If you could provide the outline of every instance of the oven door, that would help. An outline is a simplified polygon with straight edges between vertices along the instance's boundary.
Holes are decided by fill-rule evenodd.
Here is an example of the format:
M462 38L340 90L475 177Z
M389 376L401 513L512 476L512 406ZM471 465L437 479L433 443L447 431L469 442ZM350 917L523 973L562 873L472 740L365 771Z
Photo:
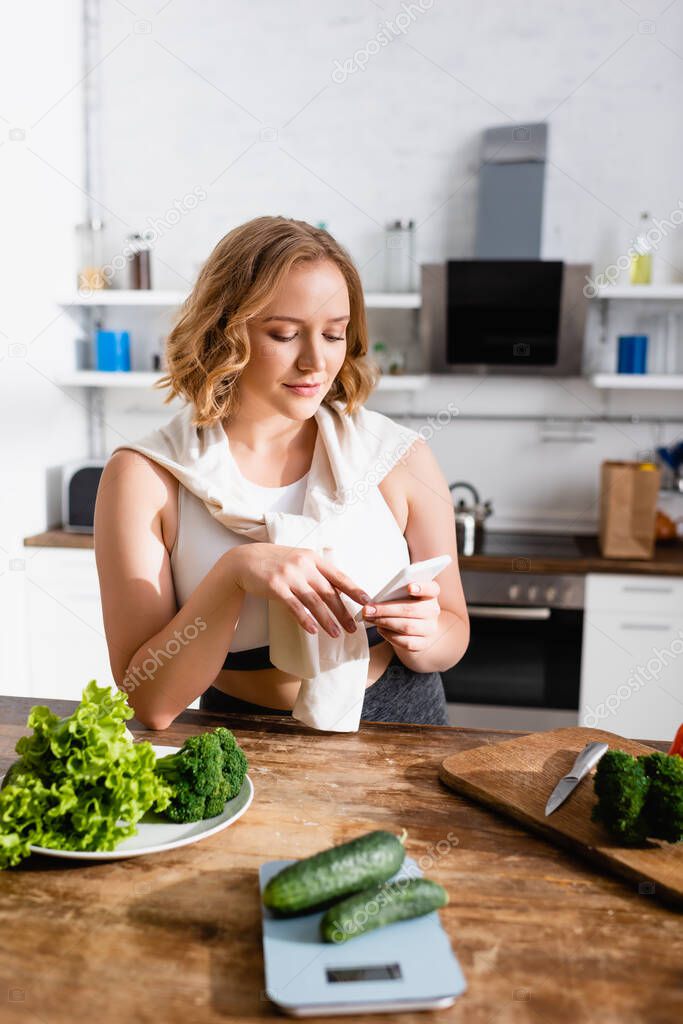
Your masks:
M583 616L583 610L542 607L511 607L495 605L471 604L468 608L470 618L471 638L467 652L457 665L441 673L448 703L534 708L578 710Z

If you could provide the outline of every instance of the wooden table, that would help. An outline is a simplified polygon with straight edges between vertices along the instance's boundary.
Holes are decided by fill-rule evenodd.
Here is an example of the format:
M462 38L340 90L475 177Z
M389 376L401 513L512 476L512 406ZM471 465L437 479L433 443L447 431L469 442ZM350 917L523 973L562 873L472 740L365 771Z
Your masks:
M364 723L357 734L319 734L283 716L226 716L188 710L163 734L147 731L132 719L128 724L140 737L175 746L202 729L224 723L234 730L249 759L256 798L246 815L230 828L195 845L163 854L85 866L35 855L0 876L0 1021L51 1024L146 1022L163 1024L284 1019L264 995L257 868L265 859L301 857L375 828L408 831L407 849L427 874L447 887L451 902L440 913L470 987L451 1009L432 1014L364 1016L362 1020L457 1021L472 1024L580 1024L589 1020L605 1024L672 1024L683 1020L683 917L616 878L609 877L444 787L436 775L442 758L453 752L507 738L512 734L438 727ZM0 771L6 770L34 699L0 697ZM74 702L49 702L59 714L71 713Z

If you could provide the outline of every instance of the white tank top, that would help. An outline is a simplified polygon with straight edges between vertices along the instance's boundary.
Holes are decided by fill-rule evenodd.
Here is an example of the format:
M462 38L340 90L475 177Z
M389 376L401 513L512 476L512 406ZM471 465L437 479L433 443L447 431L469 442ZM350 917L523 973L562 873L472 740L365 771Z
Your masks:
M409 548L392 512L377 485L359 487L359 499L347 516L347 529L357 542L349 546L344 564L338 561L339 568L370 594L376 593L399 569L411 562ZM225 551L244 543L253 543L248 537L230 530L212 516L202 501L178 481L177 534L170 558L178 607L184 605L193 591ZM232 653L268 646L268 600L245 593L240 614L229 649ZM233 459L235 468L253 494L255 507L264 510L302 514L309 473L293 483L280 487L263 487L244 478ZM372 552L380 542L382 546L382 559L372 559ZM387 573L386 565L392 566L391 572Z
M222 555L228 550L239 545L253 542L247 537L230 530L213 518L202 501L178 481L178 515L176 539L170 557L178 607L184 605L190 595ZM241 651L268 645L268 601L245 593L240 614L229 651ZM307 472L303 477L291 484L280 487L263 487L242 477L246 485L253 493L255 507L268 511L280 511L298 514L302 512L308 476Z

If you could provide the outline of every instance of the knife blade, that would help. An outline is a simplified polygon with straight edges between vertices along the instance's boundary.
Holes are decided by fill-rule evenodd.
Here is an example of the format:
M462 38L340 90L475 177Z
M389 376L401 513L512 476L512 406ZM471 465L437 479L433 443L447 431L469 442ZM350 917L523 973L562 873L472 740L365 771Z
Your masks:
M599 761L609 748L607 743L601 742L589 742L578 755L571 769L557 784L550 795L545 808L545 816L550 815L563 803L581 781Z

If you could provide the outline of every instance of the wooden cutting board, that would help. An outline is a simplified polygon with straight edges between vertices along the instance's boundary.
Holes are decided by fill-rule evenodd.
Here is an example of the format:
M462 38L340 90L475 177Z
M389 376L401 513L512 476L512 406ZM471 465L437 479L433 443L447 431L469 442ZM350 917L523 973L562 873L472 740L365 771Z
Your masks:
M470 749L450 756L441 763L440 777L446 785L515 819L560 845L566 846L606 868L631 880L641 892L655 895L668 902L683 905L683 843L669 844L652 841L644 848L628 848L617 845L600 824L591 820L591 811L596 801L591 774L584 779L560 808L546 818L543 810L554 786L570 769L579 751L589 742L594 740L607 742L611 749L620 749L635 755L653 752L651 748L639 742L596 729L576 727L531 734L508 741Z

